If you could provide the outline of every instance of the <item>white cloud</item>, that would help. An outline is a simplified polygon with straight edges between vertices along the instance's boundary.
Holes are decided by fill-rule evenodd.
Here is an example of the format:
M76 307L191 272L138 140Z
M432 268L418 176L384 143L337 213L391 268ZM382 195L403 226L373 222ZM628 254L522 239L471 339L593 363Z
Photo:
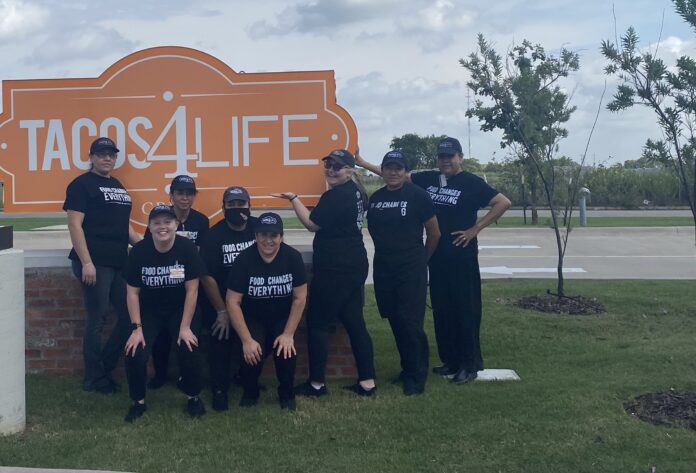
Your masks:
M38 30L45 24L48 17L48 11L44 8L28 4L20 0L0 0L0 40L10 41L20 39L33 32Z
M99 28L95 30L67 31L59 42L53 38L47 39L35 49L33 53L25 60L29 62L36 62L45 66L52 65L61 65L70 62L99 59L105 56L118 58L119 55L124 55L132 51L135 47L134 43L126 39L117 31L113 29Z

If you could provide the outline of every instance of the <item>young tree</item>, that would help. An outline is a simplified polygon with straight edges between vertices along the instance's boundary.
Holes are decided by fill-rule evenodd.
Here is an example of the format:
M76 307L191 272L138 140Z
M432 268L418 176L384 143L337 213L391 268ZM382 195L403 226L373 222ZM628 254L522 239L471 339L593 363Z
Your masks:
M634 28L630 27L620 39L620 44L615 44L607 40L603 41L601 48L603 54L610 63L604 68L607 75L617 77L620 82L612 101L607 105L608 109L615 112L627 109L637 104L642 105L654 111L657 117L658 124L663 131L664 139L658 140L648 139L644 148L644 159L652 161L656 161L672 168L678 177L685 197L692 213L696 228L696 210L695 206L696 192L696 143L696 60L685 55L678 59L674 68L668 68L663 61L656 56L657 48L655 52L638 49L639 38ZM696 29L696 0L673 0L676 10L684 20Z
M569 119L575 108L569 104L569 97L558 84L560 80L579 68L579 58L578 54L562 48L559 57L547 54L543 47L525 40L519 45L514 45L507 54L505 62L483 35L478 34L478 51L469 55L468 59L461 59L460 64L469 71L471 78L466 85L479 97L467 114L480 120L482 131L502 130L501 148L510 146L517 150L528 175L537 177L542 185L545 199L550 211L558 249L557 282L557 293L559 297L564 295L563 263L570 231L570 217L566 221L566 225L562 230L558 214L560 207L556 195L557 190L566 186L558 186L556 181L562 178L553 162L559 141L569 134L563 126ZM577 167L577 174L564 182L569 182L568 192L571 203L575 202L580 186L579 173L583 163Z

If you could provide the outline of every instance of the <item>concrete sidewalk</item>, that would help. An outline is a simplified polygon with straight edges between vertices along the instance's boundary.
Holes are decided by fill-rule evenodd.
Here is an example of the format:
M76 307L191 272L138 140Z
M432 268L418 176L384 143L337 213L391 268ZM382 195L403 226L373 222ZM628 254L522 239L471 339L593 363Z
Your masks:
M126 473L124 472L115 472L103 470L84 470L62 469L33 468L10 467L6 467L0 466L0 473Z

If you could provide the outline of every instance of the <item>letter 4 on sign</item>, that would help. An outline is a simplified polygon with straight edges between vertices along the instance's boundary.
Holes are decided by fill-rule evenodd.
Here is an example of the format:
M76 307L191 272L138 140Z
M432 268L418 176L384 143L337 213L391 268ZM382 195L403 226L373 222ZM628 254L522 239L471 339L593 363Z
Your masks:
M29 212L60 211L65 197L65 188L73 178L89 169L88 148L97 136L108 136L115 141L120 151L113 173L127 188L134 201L132 220L144 227L150 209L159 202L168 202L169 183L174 176L184 174L193 177L200 192L195 206L210 217L219 212L221 191L234 184L249 188L254 207L279 206L285 202L269 195L290 190L301 195L312 206L325 189L320 159L334 148L356 149L357 133L352 117L335 102L335 83L333 71L266 73L237 73L218 59L197 50L177 47L158 47L137 52L118 61L97 78L80 79L11 80L2 82L3 112L0 116L0 178L4 183L5 212Z

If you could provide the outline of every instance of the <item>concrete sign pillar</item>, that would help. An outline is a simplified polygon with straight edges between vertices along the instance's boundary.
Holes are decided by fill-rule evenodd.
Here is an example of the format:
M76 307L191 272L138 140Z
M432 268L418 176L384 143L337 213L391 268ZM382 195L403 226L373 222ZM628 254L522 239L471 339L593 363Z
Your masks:
M24 251L15 249L0 250L0 435L16 433L24 430L26 422L25 372L25 295L24 272Z

